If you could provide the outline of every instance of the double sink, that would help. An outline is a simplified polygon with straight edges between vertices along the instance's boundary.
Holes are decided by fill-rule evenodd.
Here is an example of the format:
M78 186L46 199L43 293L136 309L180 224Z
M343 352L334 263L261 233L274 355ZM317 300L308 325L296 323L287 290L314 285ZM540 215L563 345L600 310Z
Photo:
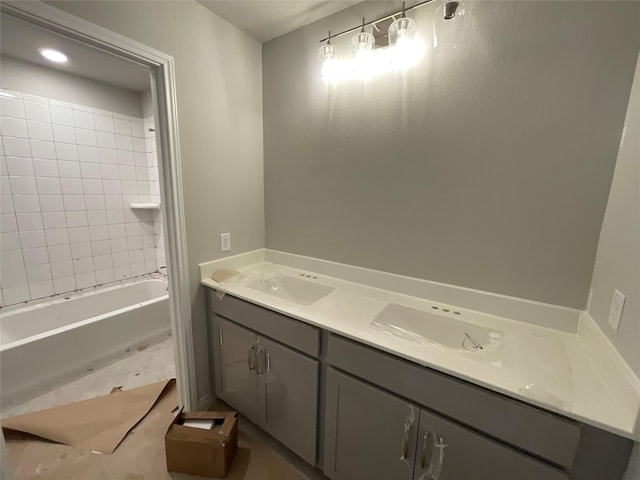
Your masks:
M372 328L388 333L408 341L438 348L463 352L478 353L490 350L497 345L501 344L503 332L478 325L455 317L463 315L456 311L452 312L428 311L417 309L390 302L371 322ZM276 273L268 273L249 283L248 287L293 303L304 306L310 306L331 293L334 288L309 280L317 277L302 273L297 277Z

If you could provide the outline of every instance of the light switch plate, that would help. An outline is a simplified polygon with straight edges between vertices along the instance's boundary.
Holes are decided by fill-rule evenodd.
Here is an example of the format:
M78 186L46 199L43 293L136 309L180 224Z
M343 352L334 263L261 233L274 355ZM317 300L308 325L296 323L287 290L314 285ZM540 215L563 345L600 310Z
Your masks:
M222 233L224 234L220 234L220 248L222 252L229 251L231 250L231 242L230 233Z
M623 311L626 298L623 293L616 289L614 292L610 312L608 322L612 329L617 332L619 328L619 326Z

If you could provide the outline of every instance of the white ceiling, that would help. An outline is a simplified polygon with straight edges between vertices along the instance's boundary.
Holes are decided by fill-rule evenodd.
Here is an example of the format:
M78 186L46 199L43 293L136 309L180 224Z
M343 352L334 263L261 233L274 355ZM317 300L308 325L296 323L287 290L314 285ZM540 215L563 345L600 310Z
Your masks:
M261 42L265 42L340 11L360 2L351 0L329 1L290 0L286 1L257 0L197 0L201 4Z
M76 42L67 38L14 18L3 14L1 18L0 33L0 52L4 55L10 56L21 60L85 77L139 92L149 90L150 86L149 72L147 68L102 51ZM44 47L53 48L61 51L68 56L69 60L66 64L56 64L48 61L39 54L38 49Z

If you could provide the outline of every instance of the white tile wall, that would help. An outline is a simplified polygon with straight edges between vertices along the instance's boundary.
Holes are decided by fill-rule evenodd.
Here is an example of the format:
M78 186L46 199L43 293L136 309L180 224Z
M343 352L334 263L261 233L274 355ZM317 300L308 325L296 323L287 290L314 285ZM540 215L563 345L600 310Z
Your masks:
M44 98L3 90L0 103L0 305L9 305L154 272L166 266L162 233L162 221L159 211L131 210L130 202L160 201L157 160L152 118L141 119Z

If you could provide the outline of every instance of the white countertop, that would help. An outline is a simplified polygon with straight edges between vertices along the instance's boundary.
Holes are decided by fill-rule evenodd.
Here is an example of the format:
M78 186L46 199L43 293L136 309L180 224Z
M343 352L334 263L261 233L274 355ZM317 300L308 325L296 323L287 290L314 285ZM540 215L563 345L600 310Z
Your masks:
M637 380L584 311L577 331L569 332L480 312L452 305L443 305L459 312L457 316L440 310L438 314L504 332L502 346L497 350L473 353L447 349L413 342L371 327L371 322L390 302L426 311L434 305L443 306L440 302L379 288L289 266L261 261L266 257L262 251L201 264L201 284L216 290L219 295L229 294L433 369L634 440L640 440L640 390ZM275 272L332 287L332 292L311 305L303 306L247 286L257 279ZM242 273L220 283L210 279L210 274L218 268L236 268ZM317 260L319 270L331 269L330 262L305 258L305 265ZM277 259L281 262L289 255L278 252ZM532 308L531 302L524 301L523 309ZM301 274L309 274L318 278L301 277ZM301 263L292 257L290 264ZM514 304L518 299L508 299Z

